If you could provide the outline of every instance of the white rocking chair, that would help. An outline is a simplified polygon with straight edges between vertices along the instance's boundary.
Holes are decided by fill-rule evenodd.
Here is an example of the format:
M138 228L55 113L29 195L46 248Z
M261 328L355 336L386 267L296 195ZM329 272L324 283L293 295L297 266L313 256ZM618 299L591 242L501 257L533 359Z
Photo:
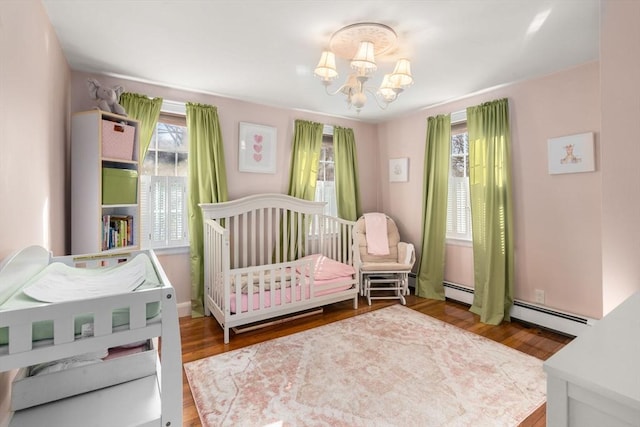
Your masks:
M406 304L405 295L409 294L408 281L408 276L415 262L415 250L411 243L401 242L398 229L394 221L386 215L386 230L388 245L388 254L372 254L368 247L367 238L366 222L363 214L357 221L355 229L356 241L360 249L355 252L357 258L355 264L359 271L361 288L360 294L367 297L368 304L371 305L371 299L399 299L403 305ZM373 291L377 294L372 295Z

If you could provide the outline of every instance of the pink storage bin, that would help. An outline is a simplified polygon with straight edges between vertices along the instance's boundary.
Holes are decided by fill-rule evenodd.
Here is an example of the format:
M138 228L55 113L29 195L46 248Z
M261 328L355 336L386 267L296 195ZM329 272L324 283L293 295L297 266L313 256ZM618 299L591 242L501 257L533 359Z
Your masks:
M117 122L102 120L102 157L124 160L133 160L133 152L135 132L135 127Z

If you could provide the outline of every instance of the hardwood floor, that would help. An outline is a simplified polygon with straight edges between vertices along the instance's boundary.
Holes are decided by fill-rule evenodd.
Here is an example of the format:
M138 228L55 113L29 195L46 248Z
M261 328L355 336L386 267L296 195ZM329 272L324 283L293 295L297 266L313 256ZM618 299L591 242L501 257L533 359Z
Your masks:
M330 323L398 303L393 300L375 300L370 307L362 297L358 309L353 310L351 301L325 306L323 313L301 318L260 329L236 335L232 333L230 343L224 346L222 329L212 317L198 318L182 317L180 321L183 363L218 354L260 342ZM407 297L407 307L514 348L544 361L572 340L568 337L517 322L506 323L496 326L479 323L479 317L468 311L468 306L452 301L438 301L412 296ZM186 377L183 370L183 395L184 401L183 426L201 426ZM544 427L546 423L546 411L544 405L522 423L521 427Z

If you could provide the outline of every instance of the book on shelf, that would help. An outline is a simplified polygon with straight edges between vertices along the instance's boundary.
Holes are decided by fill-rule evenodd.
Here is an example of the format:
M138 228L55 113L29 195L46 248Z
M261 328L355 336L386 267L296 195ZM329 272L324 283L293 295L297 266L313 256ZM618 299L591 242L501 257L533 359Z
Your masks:
M134 245L133 238L133 217L130 215L103 215L102 222L102 249L105 250L130 246Z

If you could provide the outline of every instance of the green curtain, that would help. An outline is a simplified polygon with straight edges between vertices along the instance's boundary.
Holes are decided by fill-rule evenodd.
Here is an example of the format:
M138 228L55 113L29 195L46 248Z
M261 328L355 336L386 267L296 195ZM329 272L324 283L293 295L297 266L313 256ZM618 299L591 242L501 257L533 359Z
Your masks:
M295 120L294 136L290 167L290 175L288 191L289 195L302 199L312 201L315 197L315 192L322 141L323 127L321 123L299 120Z
M510 321L509 311L513 303L514 262L513 228L511 191L510 150L510 131L507 99L501 99L466 109L469 140L469 174L473 245L474 273L474 298L471 311L479 315L481 322L489 324L499 324L504 320Z
M338 216L343 219L355 221L359 218L362 213L360 199L358 180L357 155L353 129L334 126L333 141L335 169L335 186Z
M429 117L427 121L427 134L424 161L424 194L422 214L423 229L422 242L422 249L418 267L416 291L418 296L440 300L444 300L445 296L443 283L444 277L446 232L448 197L448 188L451 136L451 126L450 115L441 115L434 117Z
M190 238L191 261L192 299L192 311L197 315L203 312L204 291L203 282L204 269L203 258L203 232L202 215L198 204L223 202L228 200L226 172L222 136L216 107L212 106L193 103L187 103L186 108L187 127L189 135L189 149L188 208L189 214L188 218Z
M141 163L144 160L154 131L156 127L160 113L163 99L158 97L151 99L145 95L134 93L123 92L120 97L120 103L126 111L128 116L139 121L140 121L139 133L139 159Z
M321 152L323 128L323 124L308 121L296 120L294 126L294 133L291 157L288 194L298 198L311 201L315 199L315 193L319 162L319 157ZM303 255L304 243L300 249L297 241L293 236L297 236L298 228L305 224L298 224L297 218L287 217L288 226L285 230L281 224L280 235L289 242L287 246L287 252L283 254L284 246L280 245L279 261L286 261L294 260Z

